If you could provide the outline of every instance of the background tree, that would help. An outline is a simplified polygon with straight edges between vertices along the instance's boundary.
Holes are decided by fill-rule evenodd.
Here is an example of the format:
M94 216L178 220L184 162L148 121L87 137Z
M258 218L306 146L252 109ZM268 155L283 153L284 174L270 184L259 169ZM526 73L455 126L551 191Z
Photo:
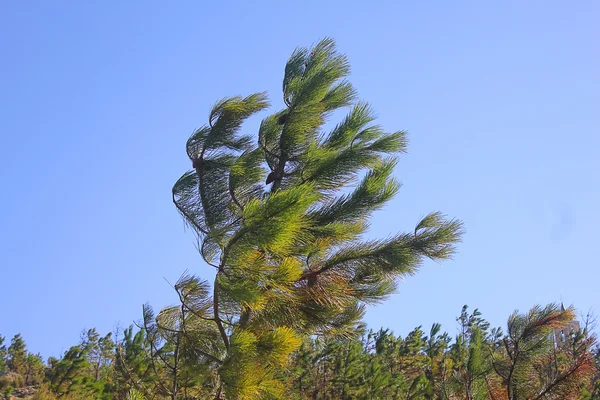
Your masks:
M100 354L99 342L100 336L96 329L94 328L88 330L84 330L81 335L80 346L83 349L85 349L85 355L89 366L89 370L85 372L94 376L98 379L100 367L99 352Z
M84 347L80 346L72 346L64 355L61 359L53 358L49 360L49 369L47 374L47 378L50 390L55 393L60 397L70 395L85 398L89 397L100 398L102 394L103 388L102 384L96 381L90 372L91 368L87 356L87 347Z
M137 392L150 397L150 391L153 386L154 377L148 361L150 351L145 332L142 328L134 334L133 325L123 331L123 339L116 345L115 362L115 376L117 391L119 398L124 398L132 387Z
M10 371L20 375L24 375L26 371L27 357L27 351L25 342L20 334L16 334L11 340L11 343L7 351L8 357L7 364Z
M583 387L582 392L582 400L596 400L600 399L600 346L596 345L594 348L592 353L594 358L595 369L591 384L587 387Z
M111 377L110 369L106 367L111 363L114 358L114 349L115 345L112 339L112 333L108 333L106 336L102 336L97 332L96 327L83 332L81 340L80 347L85 349L86 358L88 359L89 369L88 374L94 377L95 381L110 381Z
M109 333L103 337L100 337L98 343L98 351L94 358L95 376L97 380L104 380L108 384L112 384L114 377L112 366L114 362L115 354L115 344L112 339L112 333Z
M477 308L470 315L466 304L462 310L458 319L460 332L453 343L449 354L452 365L452 376L453 384L451 390L455 397L461 399L474 400L487 399L488 393L485 377L491 372L490 358L487 350L490 340L489 323L482 318Z
M0 374L2 374L5 370L7 366L7 351L6 346L4 343L5 339L1 334L0 336Z
M41 355L37 354L28 353L26 359L25 382L26 385L38 385L43 382L45 370L45 365Z
M350 335L364 313L366 305L380 302L394 290L397 277L415 273L425 257L440 260L451 257L462 230L461 222L444 219L440 213L428 214L411 233L401 233L384 240L365 241L362 237L366 231L371 213L380 208L396 194L400 185L392 176L398 155L406 150L405 132L387 133L374 123L374 113L368 104L355 101L355 91L345 79L350 71L346 57L336 52L333 40L325 39L310 49L301 48L294 51L285 68L283 90L285 108L262 120L257 141L239 133L242 122L251 115L266 108L268 103L264 93L224 99L216 103L209 115L208 125L197 129L187 142L186 150L194 168L179 179L173 189L173 201L185 220L198 236L200 252L207 264L215 268L216 273L210 293L206 282L190 278L181 285L197 289L203 296L194 296L198 304L182 302L194 317L207 323L201 329L217 331L218 342L208 346L219 352L209 354L217 360L219 381L214 390L214 397L241 398L280 398L285 392L279 377L291 353L298 348L304 336L315 334ZM349 114L329 132L322 125L334 111L347 106L351 107Z
M535 306L528 313L522 314L515 312L508 318L507 334L498 341L492 352L492 365L495 372L501 379L496 381L495 386L503 389L503 397L509 400L532 399L577 399L583 385L589 384L594 372L594 363L590 348L594 341L594 336L588 336L583 332L574 332L567 342L567 346L559 346L554 339L554 330L566 328L575 318L574 308L560 309L557 304L550 304L544 307Z
M297 398L299 399L308 397L308 393L315 388L315 375L314 373L317 354L314 341L309 338L305 338L302 344L292 356L289 368L292 379L290 383L293 393L297 394Z
M445 398L448 371L445 364L446 353L450 339L447 333L441 333L441 325L435 322L431 327L429 336L425 340L426 345L425 350L426 360L425 375L429 384L429 392L427 398L431 399L436 398Z
M458 334L452 342L438 324L433 324L427 335L419 326L403 338L386 329L364 331L364 326L358 326L345 338L317 335L304 337L301 346L291 355L289 363L273 375L285 388L285 398L295 400L346 400L351 399L428 400L572 399L589 400L598 398L598 350L586 322L580 330L575 329L561 341L556 341L554 333L567 324L572 327L573 312L550 305L543 308L538 306L526 314L515 313L509 320L507 334L496 328L491 329L478 310L470 312L465 305L458 320ZM0 376L0 397L28 397L36 390L33 400L120 400L129 399L164 400L176 398L187 400L211 398L218 383L220 364L197 350L209 351L207 344L215 340L199 334L203 330L187 324L196 319L188 311L182 312L181 303L155 316L148 307L144 307L146 320L137 331L133 326L124 331L122 339L116 334L115 358L108 357L97 378L94 362L98 357L88 355L95 342L100 349L103 336L94 330L85 331L81 343L71 348L60 358L49 358L47 368L39 357L27 351L25 375L12 372ZM512 397L508 397L506 371L514 370ZM193 301L184 291L184 303ZM189 336L190 330L199 336ZM512 358L506 353L511 349Z

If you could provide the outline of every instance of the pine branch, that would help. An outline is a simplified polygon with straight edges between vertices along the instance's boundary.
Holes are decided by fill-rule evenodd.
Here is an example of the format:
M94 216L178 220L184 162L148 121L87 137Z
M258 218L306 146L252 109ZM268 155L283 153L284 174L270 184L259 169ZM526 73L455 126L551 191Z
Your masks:
M229 340L222 323L219 312L218 284L217 280L219 275L221 272L221 267L215 278L214 282L213 301L213 305L214 319L220 333L221 337L226 349L229 350L230 345Z

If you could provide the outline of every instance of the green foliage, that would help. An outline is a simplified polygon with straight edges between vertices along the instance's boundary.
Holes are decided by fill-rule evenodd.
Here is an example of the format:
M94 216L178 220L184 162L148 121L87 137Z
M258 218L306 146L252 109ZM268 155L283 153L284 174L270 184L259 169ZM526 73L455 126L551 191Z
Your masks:
M148 306L144 307L145 320L142 329L127 328L115 346L108 345L113 355L101 362L103 371L98 374L95 363L104 338L112 339L112 335L101 336L95 329L85 331L79 345L71 347L60 359L50 358L46 367L38 356L27 353L28 370L40 372L40 366L47 370L43 381L36 381L32 372L22 375L12 372L0 377L0 394L22 397L39 385L33 398L41 400L109 399L114 400L138 399L171 400L256 398L263 399L366 400L370 399L413 400L443 399L447 400L598 399L600 352L587 328L577 329L572 309L561 310L555 305L537 306L525 314L515 313L509 318L506 335L498 329L492 329L477 309L471 312L465 305L458 319L458 335L452 339L436 323L426 332L418 326L404 337L396 336L388 330L368 331L360 324L347 336L303 336L287 326L257 331L237 326L230 336L229 351L224 347L210 347L221 337L218 329L203 319L203 314L193 315L185 304L193 305L199 310L211 308L200 293L210 293L207 284L187 275L174 287L182 297L181 306L167 308L156 316ZM575 327L563 341L557 334L566 327ZM215 392L214 387L222 387L222 392ZM506 375L512 368L513 376Z
M36 355L28 352L26 360L25 381L26 385L38 385L42 382L44 377L45 367L44 362L40 354Z
M14 388L13 386L4 386L2 390L2 394L5 398L10 399L12 392L13 394Z
M27 354L26 345L23 339L20 334L16 334L11 340L11 343L7 350L8 358L7 363L9 371L22 375L26 372Z
M180 288L176 287L182 305L177 313L188 312L187 324L207 333L200 350L220 366L214 390L215 397L225 392L229 398L280 398L279 366L283 366L299 343L296 338L317 334L350 337L361 319L366 305L382 301L393 292L398 279L416 272L424 259L442 260L451 257L463 231L460 221L447 220L438 212L431 213L418 224L414 231L378 241L361 240L372 212L379 209L397 193L399 185L392 176L398 155L406 151L406 133L387 132L375 124L374 112L366 102L356 102L356 92L346 80L350 70L347 58L336 51L333 39L324 39L311 48L296 49L286 64L283 83L284 108L263 119L256 139L239 133L244 119L269 106L265 93L222 99L216 103L209 115L208 124L196 130L185 144L193 169L185 173L173 186L173 201L186 222L198 236L200 252L205 261L216 269L212 294L197 278L187 277L186 296L193 296L199 303L184 300ZM351 106L347 116L329 132L323 128L332 111ZM181 341L193 343L194 329L177 330ZM227 368L234 362L240 367L235 375ZM176 308L167 308L163 312L175 312Z
M592 352L594 360L594 364L595 368L594 375L592 379L592 384L588 387L583 386L582 391L582 400L596 400L600 399L600 346L596 345Z
M102 385L85 372L90 371L90 365L87 356L89 348L80 346L72 346L64 355L60 360L56 359L50 359L49 363L48 380L49 388L60 397L61 396L76 394L80 396L100 395L102 391Z
M1 334L0 336L0 374L1 374L6 370L7 366L7 349L5 344L4 343L5 339Z
M45 384L38 388L38 389L34 395L33 396L31 400L56 400L58 399L56 395L49 389L48 385Z
M31 400L91 400L95 400L100 398L92 394L79 392L72 393L65 395L58 395L50 390L48 385L44 384L37 388L34 394L31 398Z
M130 387L142 392L147 387L151 387L153 380L152 372L148 360L149 347L145 332L142 328L134 334L132 325L123 331L124 337L116 347L115 358L115 372L118 390L118 394L122 396L126 396Z
M442 332L439 324L433 324L427 336L419 327L404 338L395 336L387 330L372 331L349 342L341 342L333 338L323 342L319 339L304 343L292 361L293 381L291 385L295 399L435 399L496 400L593 398L594 382L591 377L599 375L589 362L594 357L589 347L595 337L574 331L572 337L559 347L551 338L542 358L524 358L522 367L539 371L522 382L523 386L530 386L530 392L520 392L509 396L506 386L508 381L504 378L498 364L504 355L504 349L498 343L504 339L497 330L489 331L489 323L482 318L478 309L470 313L465 305L459 318L459 335L453 340L446 334ZM543 324L549 324L555 327L573 323L573 315L567 310L558 318L543 319ZM516 318L531 318L539 332L546 331L548 327L539 327L540 320L534 317L543 308L535 307L525 316L513 315L509 321L511 325ZM566 382L570 382L569 389L565 389ZM550 305L545 309L552 309L556 306Z
M481 399L487 399L488 392L485 378L491 373L491 367L488 348L491 341L491 337L488 331L489 323L481 318L481 313L476 309L469 315L468 306L464 306L457 321L459 322L459 333L451 346L449 356L452 376L448 385L452 390L463 398L476 400Z
M556 332L571 326L575 313L573 308L562 309L556 304L550 304L544 307L536 306L526 313L521 315L516 311L509 317L506 334L497 343L497 354L492 361L494 370L502 378L499 384L510 399L531 398L539 399L546 398L564 398L580 391L581 381L589 379L593 374L593 360L589 349L595 339L577 329L572 331L565 343L556 340Z
M134 389L131 389L128 394L127 396L127 400L145 400L144 396L138 391Z

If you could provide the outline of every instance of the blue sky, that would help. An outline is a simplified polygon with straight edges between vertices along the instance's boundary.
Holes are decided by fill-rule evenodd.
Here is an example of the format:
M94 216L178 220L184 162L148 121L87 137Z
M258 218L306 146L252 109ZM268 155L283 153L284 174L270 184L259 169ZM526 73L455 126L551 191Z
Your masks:
M453 262L425 264L420 273L402 283L398 294L368 312L367 320L374 329L384 325L405 336L414 326L440 322L450 334L456 333L455 319L464 303L480 309L493 325L502 325L511 311L561 299L585 312L592 307L599 314L597 241L600 197L600 54L598 46L600 5L595 1L429 2L187 2L129 1L125 2L5 1L0 6L0 110L2 154L0 161L0 334L9 337L21 331L32 351L56 356L76 342L82 329L96 327L103 333L140 318L145 301L159 308L177 301L165 278L173 283L185 269L209 278L213 274L196 253L193 238L171 204L171 185L190 165L183 146L191 131L206 123L209 108L220 97L268 90L275 110L282 106L281 85L284 64L292 50L331 35L352 63L352 82L377 111L385 129L409 131L410 147L396 171L404 185L396 199L374 219L370 235L377 238L413 228L418 219L434 209L465 221L467 233ZM255 133L259 119L251 119L244 129Z

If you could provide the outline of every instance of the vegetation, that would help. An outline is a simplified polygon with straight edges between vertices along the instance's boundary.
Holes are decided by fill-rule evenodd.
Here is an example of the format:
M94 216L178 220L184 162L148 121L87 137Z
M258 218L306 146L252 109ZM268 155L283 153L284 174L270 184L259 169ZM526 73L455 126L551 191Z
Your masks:
M367 331L361 321L367 306L379 303L394 292L398 279L416 273L425 259L440 261L452 257L463 231L462 223L432 211L409 231L378 240L365 240L371 214L385 205L397 192L400 185L392 175L399 156L406 148L406 134L401 131L388 133L374 123L374 112L367 103L356 100L356 92L347 80L349 65L346 57L336 52L333 40L326 39L309 49L296 49L285 66L283 85L283 109L263 119L255 138L240 133L244 120L269 106L265 93L222 99L213 106L206 125L193 132L185 147L192 166L173 186L172 196L176 208L197 237L199 254L215 273L209 280L186 274L173 286L179 302L156 313L150 305L144 305L142 322L118 334L102 336L94 329L86 331L77 345L47 363L27 351L24 340L17 334L7 349L0 337L0 372L7 371L0 382L5 397L22 387L38 386L35 399L315 399L531 399L598 398L596 384L598 353L593 354L594 338L587 329L573 329L574 311L553 304L509 317L506 334L490 327L477 310L470 314L465 306L459 318L460 334L453 338L435 324L426 332L419 327L402 339L387 330ZM349 114L330 129L324 128L329 116L346 107Z
M322 336L306 337L275 376L287 392L280 398L299 400L397 399L408 400L446 399L485 400L556 399L600 400L600 351L586 326L579 329L573 324L575 311L552 304L545 307L536 306L524 314L515 313L509 317L505 333L499 328L492 329L477 309L472 312L465 306L457 319L459 333L454 337L442 332L440 324L435 324L426 332L419 326L404 337L395 335L387 329L366 331L362 324L344 337ZM35 385L37 389L33 399L44 400L67 399L175 399L186 400L211 398L217 377L216 364L210 364L196 354L181 350L185 354L176 361L177 337L163 338L164 343L156 348L157 339L144 328L129 327L114 343L112 334L102 337L93 329L86 333L80 343L70 349L59 359L51 359L33 374L26 369L16 372L15 353L1 359L9 365L0 379L0 389L6 398L28 385ZM23 350L27 359L30 355L23 343ZM14 343L24 340L17 335ZM173 387L178 387L177 394L173 396Z
M347 59L336 52L333 41L325 39L311 49L296 49L286 65L283 83L284 109L264 119L260 126L257 143L239 132L242 121L268 106L264 93L224 99L216 103L209 115L208 125L195 130L185 148L194 168L179 179L173 189L173 200L184 219L198 237L199 249L204 261L216 270L212 284L192 276L185 276L175 285L181 304L161 311L155 319L150 307L145 307L145 329L155 352L162 353L164 344L168 346L169 360L159 362L172 376L180 372L179 360L191 353L211 366L206 377L211 398L279 398L287 391L281 377L290 354L296 350L304 338L313 335L350 336L363 315L366 305L379 302L394 291L397 278L414 273L424 258L439 260L450 258L463 229L459 221L444 219L439 212L428 214L411 233L401 233L384 240L363 240L370 215L393 197L400 186L391 175L398 155L406 149L405 132L387 133L374 123L373 112L368 104L355 101L356 93L345 77L350 73ZM351 107L349 114L330 131L322 129L327 117L342 107ZM161 390L175 397L187 382L178 382L168 387L161 385Z

